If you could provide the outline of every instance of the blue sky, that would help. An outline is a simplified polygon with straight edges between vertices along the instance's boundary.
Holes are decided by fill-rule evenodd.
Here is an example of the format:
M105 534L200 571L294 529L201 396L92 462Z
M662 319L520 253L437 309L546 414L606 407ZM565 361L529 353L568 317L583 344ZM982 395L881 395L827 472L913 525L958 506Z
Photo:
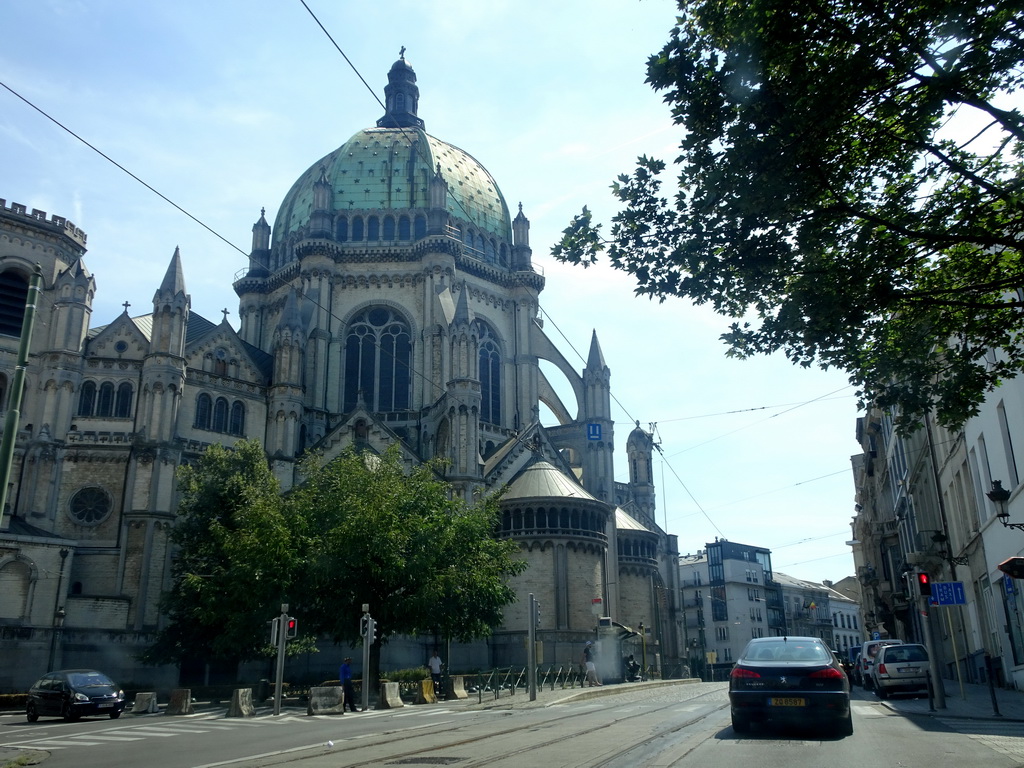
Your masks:
M530 222L534 262L548 279L542 299L546 329L570 361L581 367L595 327L612 374L619 479L625 479L625 439L634 423L656 424L663 457L655 459L660 523L679 538L681 552L694 552L716 536L772 548L775 568L799 578L837 580L853 573L848 541L854 494L849 458L855 451L855 397L842 372L796 368L783 359L728 360L719 338L729 321L676 299L660 303L634 297L631 277L602 267L585 270L557 264L548 253L571 217L587 204L603 222L616 210L608 186L643 153L671 160L680 137L660 96L644 84L646 59L667 41L676 6L663 0L361 2L305 0L358 71L349 66L298 0L140 3L129 0L36 0L0 3L0 80L203 222L228 242L212 234L7 91L0 87L0 198L68 217L89 235L86 264L98 277L92 324L109 323L130 301L132 315L150 311L152 297L176 246L180 246L193 310L217 322L224 307L237 319L233 279L249 251L252 226L264 206L271 223L284 194L305 169L384 113L360 76L381 100L388 70L404 45L420 87L420 113L428 132L469 152L493 174L513 212L520 201Z

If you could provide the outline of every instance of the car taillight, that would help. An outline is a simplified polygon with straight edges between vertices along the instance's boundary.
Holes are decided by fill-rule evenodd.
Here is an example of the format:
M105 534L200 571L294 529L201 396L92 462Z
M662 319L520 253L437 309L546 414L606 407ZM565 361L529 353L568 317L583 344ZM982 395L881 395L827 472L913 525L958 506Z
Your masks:
M826 679L839 678L843 677L843 673L837 669L830 667L828 667L814 672L809 675L810 678L821 679Z
M886 674L886 666L884 663L880 663L878 666L877 670L879 674Z
M730 677L735 678L757 678L761 677L760 674L752 670L740 667L734 667L730 674Z

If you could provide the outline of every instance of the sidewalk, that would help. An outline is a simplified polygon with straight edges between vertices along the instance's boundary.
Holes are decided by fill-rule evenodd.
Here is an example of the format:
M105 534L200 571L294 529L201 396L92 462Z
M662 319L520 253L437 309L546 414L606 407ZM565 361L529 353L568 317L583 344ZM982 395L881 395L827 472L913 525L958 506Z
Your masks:
M922 715L936 717L944 717L1024 722L1024 693L1013 690L995 688L995 694L999 715L996 715L992 700L992 694L988 685L964 684L962 694L959 682L953 680L943 680L946 696L944 709L929 710L929 698L908 698L904 695L897 695L881 702L882 704L893 711L903 714Z

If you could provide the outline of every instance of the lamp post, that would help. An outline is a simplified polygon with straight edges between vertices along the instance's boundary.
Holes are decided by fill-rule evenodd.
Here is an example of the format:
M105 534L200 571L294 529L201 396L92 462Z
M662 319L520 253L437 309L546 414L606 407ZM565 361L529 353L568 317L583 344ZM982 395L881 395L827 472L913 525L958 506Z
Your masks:
M1005 506L1010 497L1011 493L1009 490L1003 488L1000 480L992 480L992 489L985 495L998 506L996 516L1004 527L1019 530L1024 530L1024 523L1009 523L1009 512Z
M59 550L60 559L60 566L57 586L55 592L52 631L47 671L52 671L55 660L58 638L61 632L66 614L60 602L63 578L63 573L67 558L70 552L68 548L64 547Z

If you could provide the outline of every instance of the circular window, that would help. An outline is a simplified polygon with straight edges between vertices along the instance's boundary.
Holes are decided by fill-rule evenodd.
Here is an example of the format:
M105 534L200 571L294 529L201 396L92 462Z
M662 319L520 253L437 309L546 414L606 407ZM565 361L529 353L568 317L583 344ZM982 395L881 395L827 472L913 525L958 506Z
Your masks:
M78 523L84 525L95 525L100 523L108 517L112 508L111 498L104 489L97 487L85 487L74 493L69 502L69 508L70 516Z
M128 343L122 340L120 340L115 343L115 350L120 353L124 353L128 348Z

